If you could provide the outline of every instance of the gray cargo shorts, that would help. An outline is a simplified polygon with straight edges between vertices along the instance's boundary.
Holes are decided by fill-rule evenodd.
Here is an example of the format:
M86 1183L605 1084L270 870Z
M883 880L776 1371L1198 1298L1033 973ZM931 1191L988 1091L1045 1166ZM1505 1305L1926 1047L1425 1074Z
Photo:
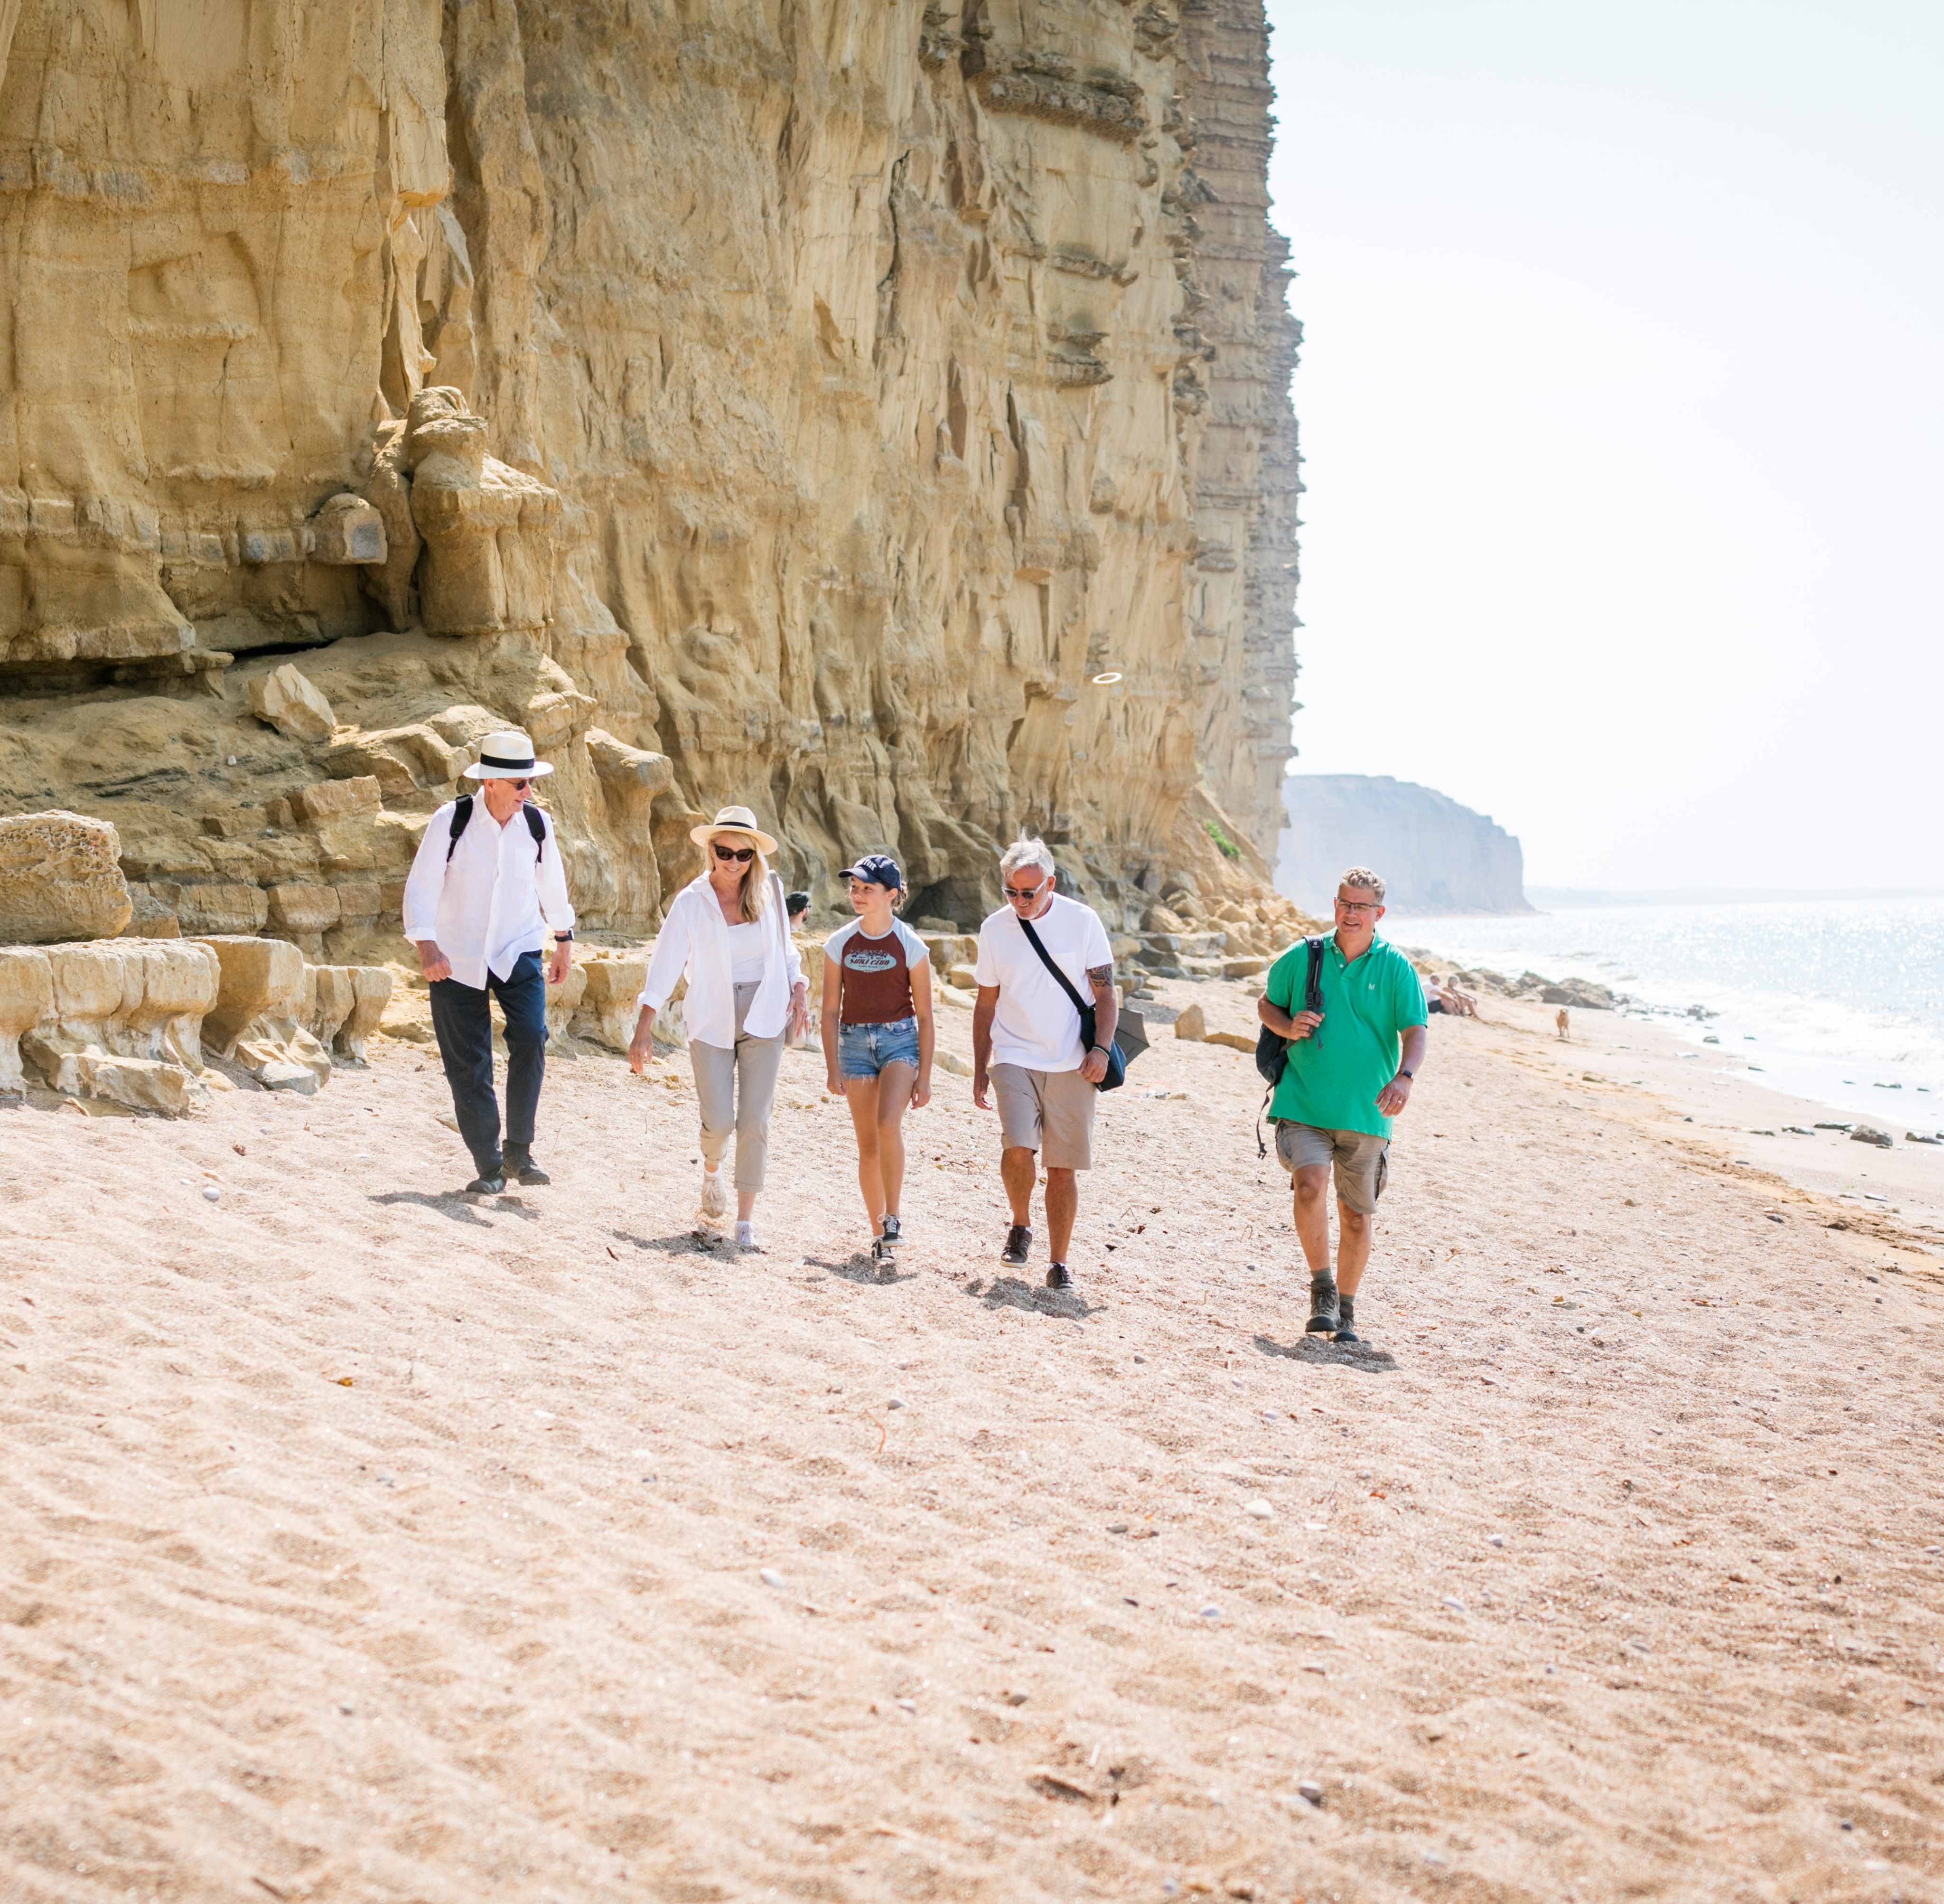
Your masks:
M1337 1198L1347 1210L1366 1217L1373 1215L1387 1182L1389 1140L1371 1133L1349 1130L1331 1130L1287 1121L1278 1124L1276 1154L1283 1167L1293 1176L1300 1168L1331 1165Z

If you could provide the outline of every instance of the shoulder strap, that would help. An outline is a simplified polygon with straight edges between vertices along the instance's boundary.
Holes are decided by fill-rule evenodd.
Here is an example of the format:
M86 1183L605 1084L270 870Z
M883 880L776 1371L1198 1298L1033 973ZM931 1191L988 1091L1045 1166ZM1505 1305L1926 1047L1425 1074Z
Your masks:
M522 807L529 832L536 845L536 866L540 863L547 836L546 824L540 811L530 804Z
M448 864L472 815L475 797L469 793L458 795L454 804L446 858Z
M1305 993L1305 1010L1320 1012L1321 1004L1319 980L1325 940L1324 935L1313 935L1306 940L1308 958Z
M1084 1023L1089 1011L1071 981L1049 954L1029 921L1022 918L1019 922L1034 951L1069 998Z

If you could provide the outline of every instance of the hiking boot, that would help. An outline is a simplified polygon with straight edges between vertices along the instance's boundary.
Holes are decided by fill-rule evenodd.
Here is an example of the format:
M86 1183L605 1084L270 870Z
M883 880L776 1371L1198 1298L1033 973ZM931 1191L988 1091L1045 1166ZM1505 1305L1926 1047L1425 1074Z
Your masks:
M1311 1314L1306 1324L1306 1333L1335 1334L1341 1325L1341 1299L1333 1277L1312 1278L1311 1284Z
M1333 1338L1338 1343L1359 1343L1361 1339L1356 1332L1354 1323L1354 1300L1348 1296L1339 1296L1339 1321Z
M1073 1287L1073 1280L1066 1263L1056 1262L1050 1265L1045 1277L1045 1284L1048 1288L1057 1290L1068 1290Z
M550 1184L551 1177L533 1161L529 1146L509 1142L504 1147L504 1173L515 1177L521 1185L539 1186Z
M706 1219L719 1219L727 1215L728 1207L726 1193L719 1170L705 1169L703 1176L700 1208L701 1215Z
M1022 1267L1026 1264L1033 1233L1029 1226L1015 1224L1009 1227L1000 1260L1007 1266Z
M502 1170L497 1168L490 1173L483 1173L466 1185L464 1194L491 1195L500 1194L505 1189L505 1178Z

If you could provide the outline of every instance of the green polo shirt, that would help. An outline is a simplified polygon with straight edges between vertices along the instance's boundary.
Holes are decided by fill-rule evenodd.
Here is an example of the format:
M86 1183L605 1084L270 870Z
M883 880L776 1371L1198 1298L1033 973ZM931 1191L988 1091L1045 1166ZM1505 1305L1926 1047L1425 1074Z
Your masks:
M1326 1129L1354 1130L1390 1138L1392 1121L1377 1112L1375 1100L1398 1069L1402 1032L1427 1023L1426 998L1417 973L1406 955L1380 937L1355 961L1346 961L1333 934L1324 948L1318 975L1324 1022L1312 1037L1290 1044L1284 1075L1274 1094L1269 1115L1274 1121L1299 1122ZM1306 945L1301 941L1275 961L1266 978L1265 995L1270 1003L1291 1014L1303 1010L1308 960Z

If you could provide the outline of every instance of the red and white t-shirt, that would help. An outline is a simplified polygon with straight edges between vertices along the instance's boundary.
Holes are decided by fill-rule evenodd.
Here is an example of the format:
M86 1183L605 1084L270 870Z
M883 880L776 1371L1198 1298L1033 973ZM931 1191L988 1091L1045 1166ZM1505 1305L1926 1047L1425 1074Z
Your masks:
M832 934L826 942L826 957L839 965L841 973L839 1021L841 1025L884 1024L913 1017L915 1010L911 983L911 972L930 956L924 942L907 924L894 918L890 933L880 939L865 937L861 919L854 919Z

